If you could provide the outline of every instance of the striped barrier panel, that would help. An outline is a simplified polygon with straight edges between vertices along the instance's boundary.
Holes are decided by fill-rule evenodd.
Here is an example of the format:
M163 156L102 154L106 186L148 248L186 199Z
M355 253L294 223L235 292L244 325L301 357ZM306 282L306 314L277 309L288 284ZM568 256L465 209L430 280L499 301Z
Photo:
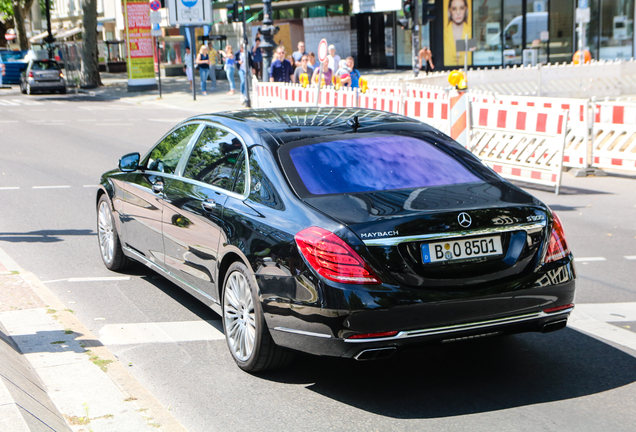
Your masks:
M497 104L516 106L520 108L539 108L567 110L569 114L565 148L564 153L564 166L570 168L588 168L591 164L591 148L590 135L591 117L589 100L585 99L550 98L539 97L505 96L500 95L492 96L476 94L472 96L471 100L475 102L491 102Z
M592 133L592 166L596 168L609 169L615 169L636 172L636 104L620 103L596 103L595 108L595 120Z
M466 148L469 148L469 118L468 114L469 96L466 91L462 91L452 90L449 94L450 124L450 136L460 144Z
M409 98L404 98L404 115L419 120L436 128L445 133L449 133L450 129L449 118L449 103L448 99L435 99L423 100L419 98Z
M342 88L336 91L333 87L327 87L322 89L321 90L320 101L319 106L338 107L357 107L357 89ZM313 91L316 91L314 87Z
M568 119L568 112L563 110L530 108L513 108L509 106L502 107L490 104L471 103L472 119L470 150L497 173L504 178L555 187L555 194L559 193L561 182L565 141Z
M402 107L402 97L393 97L385 95L379 95L367 92L359 95L358 98L358 107L372 109L389 112L397 114L401 114L403 112Z
M316 89L309 86L305 88L298 84L292 84L281 87L280 92L280 99L288 104L286 106L298 106L315 105Z

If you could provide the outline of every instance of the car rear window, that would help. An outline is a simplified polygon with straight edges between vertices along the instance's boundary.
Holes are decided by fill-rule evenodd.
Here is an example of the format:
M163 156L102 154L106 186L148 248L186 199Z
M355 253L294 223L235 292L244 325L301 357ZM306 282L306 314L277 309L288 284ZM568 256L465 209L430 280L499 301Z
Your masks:
M457 160L427 141L411 137L390 135L392 136L374 136L351 139L346 139L292 146L281 152L281 158L291 180L300 195L318 195L354 193L440 186L481 181L482 180Z
M42 71L47 70L59 70L60 68L58 64L54 61L35 61L32 65L32 70L38 70Z

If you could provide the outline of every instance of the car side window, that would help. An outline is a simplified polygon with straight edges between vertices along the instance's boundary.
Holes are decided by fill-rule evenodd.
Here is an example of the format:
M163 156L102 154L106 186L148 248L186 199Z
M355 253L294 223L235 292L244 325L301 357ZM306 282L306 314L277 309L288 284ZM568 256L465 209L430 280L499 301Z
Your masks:
M199 181L231 191L233 189L234 181L233 173L236 166L240 162L243 149L241 142L234 134L223 129L207 126L202 133L195 145L189 159L184 173L184 177Z
M249 160L250 170L250 189L249 200L280 210L283 206L280 196L259 165L257 156L252 155Z
M170 174L174 173L181 157L186 149L187 145L199 126L198 124L189 124L176 129L167 135L151 152L147 159L142 165L149 170Z

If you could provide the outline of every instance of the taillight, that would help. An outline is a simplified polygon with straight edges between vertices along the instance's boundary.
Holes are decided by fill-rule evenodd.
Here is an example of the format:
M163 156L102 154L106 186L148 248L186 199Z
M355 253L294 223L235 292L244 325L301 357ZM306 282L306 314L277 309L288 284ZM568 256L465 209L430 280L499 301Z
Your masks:
M60 78L64 78L64 74L61 72L60 71L59 76Z
M316 227L311 227L296 233L295 240L302 254L313 268L322 276L332 281L353 284L381 284L380 279L356 252L352 248L336 235L326 230Z
M33 72L31 71L29 71L28 77L33 78L34 76Z
M563 230L562 223L556 213L553 213L553 225L547 251L544 262L547 263L561 259L567 256L570 252L566 242L565 236Z

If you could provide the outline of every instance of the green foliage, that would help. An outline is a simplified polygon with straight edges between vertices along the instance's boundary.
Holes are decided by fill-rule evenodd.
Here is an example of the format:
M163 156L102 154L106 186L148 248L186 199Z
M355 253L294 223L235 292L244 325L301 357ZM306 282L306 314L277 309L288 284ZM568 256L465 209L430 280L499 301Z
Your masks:
M40 11L43 18L44 17L46 16L46 0L38 0L39 2ZM54 0L50 0L50 9L51 11L54 10L55 6L54 5ZM0 0L0 1L4 1L2 0Z
M12 18L14 13L13 10L12 4L10 0L0 0L0 21L6 21L10 18Z

